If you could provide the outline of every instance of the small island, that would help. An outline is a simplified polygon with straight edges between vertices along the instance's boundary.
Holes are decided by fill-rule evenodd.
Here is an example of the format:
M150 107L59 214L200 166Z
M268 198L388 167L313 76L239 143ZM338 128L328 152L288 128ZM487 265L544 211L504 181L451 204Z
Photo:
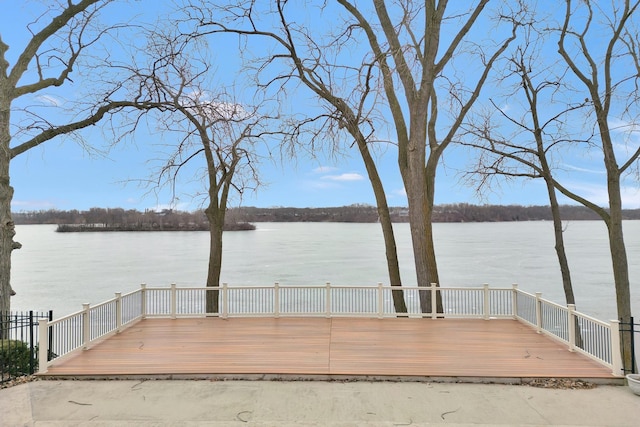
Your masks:
M55 232L136 232L159 231L209 231L208 225L198 224L183 224L173 225L175 224L160 225L155 223L153 224L120 224L114 225L92 224L59 224ZM224 231L251 231L256 229L256 225L246 222L226 223L223 228Z
M65 233L72 232L143 232L166 231L210 231L210 224L204 211L185 212L169 209L159 211L149 210L142 212L133 210L93 208L87 211L80 212L76 211L66 211L49 212L51 221L36 221L30 223L46 223L57 224L57 232ZM223 231L254 231L257 227L233 211L228 210Z

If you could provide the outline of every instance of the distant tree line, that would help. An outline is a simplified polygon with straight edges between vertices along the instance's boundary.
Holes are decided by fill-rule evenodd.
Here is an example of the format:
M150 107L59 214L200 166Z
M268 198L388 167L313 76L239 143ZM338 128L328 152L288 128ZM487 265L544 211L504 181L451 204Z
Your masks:
M56 209L14 213L15 224L52 224L72 226L60 231L74 231L73 226L108 228L118 228L123 231L165 230L208 230L208 221L203 210L197 210L192 212L172 210L152 211L127 210L120 208L92 208L86 211L74 210L64 211ZM341 222L364 223L378 222L377 210L374 206L358 204L350 206L315 208L274 207L270 208L246 207L233 208L228 210L226 225L228 229L239 228L238 224L253 222ZM439 205L434 208L434 222L500 222L552 220L549 206L491 205L477 205L462 203ZM565 206L560 207L563 220L598 220L596 213L582 206ZM403 207L390 208L392 220L396 222L408 222L408 209ZM640 220L640 209L623 210L623 217L627 220Z
M16 224L56 224L61 226L60 231L85 231L79 227L109 229L118 229L124 231L169 230L208 230L208 222L203 211L185 212L170 209L159 211L147 210L143 212L136 210L127 210L120 208L92 208L86 211L74 210L65 211L57 210L46 210L15 213Z

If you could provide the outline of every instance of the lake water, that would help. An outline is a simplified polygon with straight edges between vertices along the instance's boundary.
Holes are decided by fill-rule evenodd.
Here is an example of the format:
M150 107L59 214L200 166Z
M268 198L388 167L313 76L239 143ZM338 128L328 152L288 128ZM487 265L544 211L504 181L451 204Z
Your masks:
M83 302L95 304L113 297L115 292L130 292L146 282L149 286L188 285L204 286L207 271L209 236L204 232L56 233L53 225L18 225L16 238L24 247L13 252L12 284L17 294L12 300L13 310L53 310L56 317L80 310ZM225 233L222 280L232 285L266 285L277 281L283 284L323 284L328 281L341 285L374 285L379 282L388 283L382 235L379 224L311 223L258 223L255 231ZM565 302L555 254L551 222L493 223L435 224L435 242L442 286L479 286L486 282L495 287L509 287L514 283L527 292L543 292L543 297L559 303ZM566 223L565 237L578 309L603 320L616 318L614 286L605 225L599 221L575 221ZM632 306L636 315L640 317L640 221L627 221L624 225L632 288ZM403 283L416 284L408 224L395 224Z

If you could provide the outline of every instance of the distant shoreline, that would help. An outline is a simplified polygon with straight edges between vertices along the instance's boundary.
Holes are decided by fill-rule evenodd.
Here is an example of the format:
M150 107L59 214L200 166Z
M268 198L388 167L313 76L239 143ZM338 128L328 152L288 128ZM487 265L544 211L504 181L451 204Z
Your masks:
M87 229L60 230L69 231L209 231L209 222L203 210L190 212L165 209L160 211L150 210L141 211L118 208L92 208L85 211L74 210L66 211L54 210L11 213L15 224L53 224L74 227L82 226ZM234 224L241 224L265 222L329 222L352 223L376 223L379 219L377 207L369 205L352 205L340 207L310 208L280 207L267 208L247 207L228 208L226 215L226 221L229 231L251 229L244 226L235 227ZM490 205L474 205L461 203L434 206L431 219L432 223L507 222L516 222L553 220L550 206ZM563 221L600 220L599 216L588 208L582 206L564 205L559 208L561 217ZM388 210L393 223L409 223L409 212L407 207L393 207ZM623 220L640 220L640 209L622 209Z

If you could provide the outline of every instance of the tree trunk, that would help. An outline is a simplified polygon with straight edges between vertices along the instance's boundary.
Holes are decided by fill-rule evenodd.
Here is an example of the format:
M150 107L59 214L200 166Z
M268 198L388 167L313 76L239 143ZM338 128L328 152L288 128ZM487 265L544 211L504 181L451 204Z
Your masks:
M426 140L426 135L422 133L421 137L412 136L406 155L407 165L400 164L408 200L410 227L418 287L426 287L432 284L440 286L433 237L432 219L434 196L433 186L435 182L435 166L425 165L425 143L420 147L420 140ZM420 291L420 305L422 313L432 313L431 292L425 291ZM438 291L436 304L438 313L443 313L443 306L440 292ZM412 125L412 129L421 127Z
M562 222L559 205L552 180L545 177L552 215L555 241L555 249L561 271L561 275L566 303L576 305L568 261L566 254L563 236ZM583 347L582 333L578 319L575 317L575 345L579 348ZM547 165L545 163L543 167Z
M630 284L628 270L628 262L623 235L622 214L622 205L619 180L609 178L609 196L610 218L609 222L607 223L616 294L617 311L619 320L624 323L630 323L632 318L630 290ZM625 372L631 372L633 366L634 366L631 328L623 328L623 332L621 332L621 348L623 359L623 365Z
M398 260L397 249L391 218L387 201L382 182L376 168L375 162L371 155L366 141L363 137L356 124L354 131L359 150L367 171L369 180L371 184L376 200L378 215L383 234L387 267L389 275L390 285L393 288L401 288L402 284L401 279ZM402 290L393 290L392 296L396 313L407 314L407 308Z
M10 102L8 82L5 75L0 75L0 312L9 312L12 289L10 282L11 260L12 249L20 247L18 243L14 243L15 229L11 214L11 203L13 195L13 189L10 184L10 176L9 171L11 158L10 147ZM6 72L6 63L4 56L7 46L0 41L0 63L2 71Z
M209 232L210 236L210 247L208 271L206 284L207 288L215 288L217 289L207 291L206 302L206 314L219 314L219 293L220 278L222 263L222 242L225 214L225 210L220 210L211 203L205 212L210 224Z
M566 254L563 236L562 221L558 202L554 187L552 182L547 181L547 187L552 215L555 241L555 248L560 268L564 292L565 294L566 304L575 304L575 298L572 286L570 271Z
M11 214L11 201L13 193L13 188L9 185L8 166L9 161L4 155L0 155L0 253L0 312L9 312L10 308L11 286L10 281L11 259L11 253L13 249L13 238L15 234L15 229Z

